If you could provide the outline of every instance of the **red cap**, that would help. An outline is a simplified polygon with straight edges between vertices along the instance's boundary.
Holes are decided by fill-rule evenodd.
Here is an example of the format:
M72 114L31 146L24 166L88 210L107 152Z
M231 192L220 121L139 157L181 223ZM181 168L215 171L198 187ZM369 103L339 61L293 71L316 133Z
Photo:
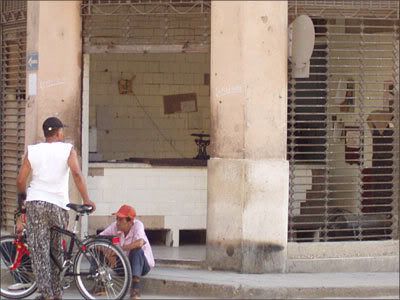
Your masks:
M136 212L133 207L132 207L128 205L122 205L116 213L112 213L118 217L122 217L123 218L127 217L134 218L136 217Z

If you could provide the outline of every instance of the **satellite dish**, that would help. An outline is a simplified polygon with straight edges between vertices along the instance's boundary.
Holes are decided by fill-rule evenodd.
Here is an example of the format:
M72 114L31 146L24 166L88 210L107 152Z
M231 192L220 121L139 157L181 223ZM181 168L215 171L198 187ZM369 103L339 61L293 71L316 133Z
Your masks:
M288 56L292 64L292 76L295 78L308 78L310 69L310 59L314 48L315 38L315 32L313 23L310 17L305 15L300 15L290 24L288 32L289 34Z

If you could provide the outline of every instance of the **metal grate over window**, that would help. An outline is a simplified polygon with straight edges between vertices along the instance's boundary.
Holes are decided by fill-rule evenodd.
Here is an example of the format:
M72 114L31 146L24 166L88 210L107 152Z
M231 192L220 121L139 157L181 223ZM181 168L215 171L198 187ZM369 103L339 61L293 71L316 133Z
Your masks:
M20 165L24 149L25 115L25 104L26 32L26 1L1 1L1 26L0 30L1 44L0 52L1 64L1 72L0 79L1 83L0 120L1 127L0 134L0 175L1 182L0 186L1 208L1 228L12 228L13 224L13 216L16 205L16 182L17 172Z
M384 1L371 2L365 1L290 1L289 19L307 12L313 18L316 34L316 41L311 61L310 77L305 79L291 79L289 65L288 105L288 158L290 162L289 241L306 242L398 239L399 165L399 33L398 2ZM329 8L323 6L329 2L337 4Z
M167 53L169 48L160 48L159 45L171 45L180 46L182 51L189 51L209 45L210 35L210 1L195 0L169 1L145 1L141 0L131 1L101 1L87 0L82 2L81 13L83 17L84 49L85 53L92 53L97 51L104 52L105 48L109 52L127 51L126 46L133 46L146 52L151 52L151 47L140 48L140 46L158 46L157 49L164 49Z

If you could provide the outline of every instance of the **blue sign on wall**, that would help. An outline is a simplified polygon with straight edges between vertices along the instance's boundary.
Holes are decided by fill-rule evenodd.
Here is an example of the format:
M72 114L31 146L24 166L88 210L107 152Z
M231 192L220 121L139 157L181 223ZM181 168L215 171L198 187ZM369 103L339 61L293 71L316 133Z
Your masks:
M33 53L29 53L27 57L27 70L30 71L34 71L38 70L38 52L31 52Z

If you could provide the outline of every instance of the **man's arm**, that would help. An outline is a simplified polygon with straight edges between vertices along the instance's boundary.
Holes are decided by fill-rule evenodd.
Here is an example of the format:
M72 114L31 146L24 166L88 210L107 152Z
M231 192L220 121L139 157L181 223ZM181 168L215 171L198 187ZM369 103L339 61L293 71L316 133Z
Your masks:
M115 223L113 223L111 224L101 232L100 231L99 235L116 235L116 227Z
M26 193L26 189L28 176L29 176L31 171L31 167L30 163L28 159L28 154L26 154L23 160L22 166L21 167L19 171L19 173L17 177L17 181L16 181L18 193Z
M141 248L145 245L145 241L142 239L138 239L129 244L122 246L122 249L125 251L129 251L135 249Z
M145 244L146 243L144 239L145 235L144 226L141 222L135 222L133 226L135 226L135 230L136 232L133 238L134 240L132 243L124 245L122 248L125 251L129 251L135 249L142 248Z
M23 162L18 174L16 182L18 194L18 207L21 208L24 206L24 202L26 198L26 191L27 181L31 171L31 167L30 163L28 159L28 154L26 153L24 157Z
M78 160L77 151L73 148L72 147L68 161L68 165L70 168L75 184L83 199L83 203L87 205L91 205L93 208L93 212L96 208L95 203L89 199L89 197L87 189L84 178L81 171Z

